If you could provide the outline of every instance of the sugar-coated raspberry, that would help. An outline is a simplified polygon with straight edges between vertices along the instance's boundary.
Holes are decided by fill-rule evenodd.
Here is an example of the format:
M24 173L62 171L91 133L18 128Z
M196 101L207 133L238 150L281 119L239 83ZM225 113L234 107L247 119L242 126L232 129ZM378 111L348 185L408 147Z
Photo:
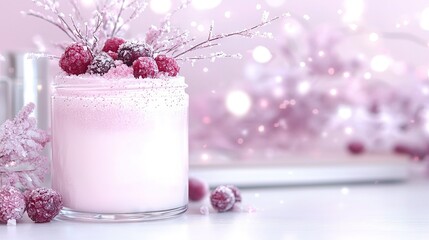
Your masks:
M189 200L192 201L199 201L201 200L207 195L208 191L208 185L204 182L198 179L194 178L189 178L188 184L189 188Z
M51 189L45 188L39 188L32 191L29 196L27 206L27 211L28 215L33 221L37 223L41 223L50 222L60 211L63 205L62 198L60 194Z
M219 212L224 212L228 211L232 209L235 203L235 197L233 191L229 188L227 186L221 185L214 189L211 194L210 197L211 204L213 208Z
M357 155L361 154L365 151L365 147L362 142L356 141L351 141L347 146L348 151L352 154Z
M0 223L6 223L9 221L17 220L21 219L24 213L25 209L25 199L23 194L17 189L11 186L4 186L0 188Z
M114 60L118 60L118 53L110 51L106 53Z
M26 189L23 193L26 205L28 204L29 197L33 189Z
M154 59L150 57L140 57L134 62L133 67L133 73L135 78L153 78L157 76L158 72L158 68L156 63Z
M92 60L92 56L89 50L85 47L79 44L72 44L71 46L67 47L59 62L60 66L66 73L71 74L77 75L81 74L86 73L87 70Z
M107 53L110 52L117 53L120 46L126 42L124 39L115 37L113 38L107 39L104 46L102 50L103 51Z
M128 66L132 66L135 60L136 60L141 57L151 57L153 53L152 52L151 48L146 43L140 42L126 42L119 47L118 54L118 60L122 60L124 64L127 64Z
M128 66L124 64L119 64L121 65L118 65L114 68L110 69L108 73L103 76L104 77L110 79L116 79L133 77L133 68Z
M106 53L105 52L101 52L96 56L94 58L89 66L89 70L88 68L89 73L94 74L98 74L103 75L109 71L112 68L116 67L114 60Z
M180 70L180 66L179 68L177 61L173 58L170 58L164 55L158 55L155 59L156 62L158 66L159 71L163 73L168 76L177 76Z
M232 185L227 185L227 187L231 189L234 194L235 198L235 202L238 203L236 202L241 202L242 200L241 193L240 191L236 186Z

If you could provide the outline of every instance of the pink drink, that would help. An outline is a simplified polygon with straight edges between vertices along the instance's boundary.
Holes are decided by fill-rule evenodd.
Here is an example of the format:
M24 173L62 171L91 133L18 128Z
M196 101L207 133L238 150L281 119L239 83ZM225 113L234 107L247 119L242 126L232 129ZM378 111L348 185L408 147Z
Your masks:
M56 78L52 100L53 162L53 188L63 196L65 209L61 212L63 217L85 220L105 220L109 221L122 220L138 220L162 218L179 214L186 210L188 198L188 96L185 92L186 85L182 77L166 79L128 79L110 80L99 77L86 77L69 76Z

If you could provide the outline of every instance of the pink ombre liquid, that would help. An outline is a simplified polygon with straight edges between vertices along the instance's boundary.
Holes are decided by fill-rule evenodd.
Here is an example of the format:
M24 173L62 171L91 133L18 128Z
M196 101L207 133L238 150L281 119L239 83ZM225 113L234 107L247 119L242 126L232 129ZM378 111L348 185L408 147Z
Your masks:
M184 90L186 86L183 78L179 77L167 79L124 79L110 80L99 77L57 77L52 102L53 160L53 188L63 195L65 208L80 212L117 214L163 211L187 206L188 198L188 97Z

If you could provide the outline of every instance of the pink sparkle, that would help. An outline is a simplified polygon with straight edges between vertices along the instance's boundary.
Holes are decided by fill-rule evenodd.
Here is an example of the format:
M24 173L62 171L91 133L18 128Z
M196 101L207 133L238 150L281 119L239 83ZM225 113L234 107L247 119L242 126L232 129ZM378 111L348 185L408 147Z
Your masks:
M269 104L268 100L264 99L261 99L260 102L260 107L262 108L266 108L270 105Z
M202 120L203 123L206 124L210 124L211 122L211 118L207 116L204 116Z

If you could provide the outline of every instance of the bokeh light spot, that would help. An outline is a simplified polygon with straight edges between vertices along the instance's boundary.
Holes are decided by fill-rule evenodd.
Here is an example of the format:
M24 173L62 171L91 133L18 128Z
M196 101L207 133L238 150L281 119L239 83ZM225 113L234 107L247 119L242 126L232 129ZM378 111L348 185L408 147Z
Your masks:
M372 70L378 72L385 72L390 66L392 62L392 60L389 56L383 55L375 55L371 60L371 61L370 65Z
M285 0L265 0L266 3L271 7L278 7L282 6L285 2Z
M263 46L258 46L253 49L252 54L254 60L259 63L265 63L269 62L272 58L272 55L269 49Z
M425 30L429 31L429 8L425 8L422 12L420 16L420 27L424 30Z
M150 3L150 7L153 12L159 14L164 14L170 11L172 4L171 0L151 0Z
M215 8L221 4L222 0L193 0L192 3L192 5L195 9L200 10L206 10Z
M243 116L247 114L250 109L252 104L250 96L245 92L240 90L234 90L236 91L232 91L227 95L226 100L226 104L227 110L231 113L236 116Z

